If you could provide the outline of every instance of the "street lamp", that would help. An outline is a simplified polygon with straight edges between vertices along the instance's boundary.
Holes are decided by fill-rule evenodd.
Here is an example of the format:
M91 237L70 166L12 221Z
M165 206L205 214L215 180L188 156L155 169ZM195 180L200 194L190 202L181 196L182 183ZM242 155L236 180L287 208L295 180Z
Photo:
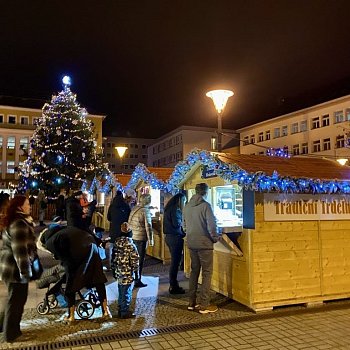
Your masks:
M117 151L120 158L121 166L121 173L122 171L122 159L125 153L128 148L129 147L123 146L116 146L115 148Z
M217 145L217 149L220 153L222 149L222 115L229 97L233 96L233 91L227 90L213 90L206 93L206 96L212 99L214 105L217 112L218 119L218 123L217 138L218 136Z

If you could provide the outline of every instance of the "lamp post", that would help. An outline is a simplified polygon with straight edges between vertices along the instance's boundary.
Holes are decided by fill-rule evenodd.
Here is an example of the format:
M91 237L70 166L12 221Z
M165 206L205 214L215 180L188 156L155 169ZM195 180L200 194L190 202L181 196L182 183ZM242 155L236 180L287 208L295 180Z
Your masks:
M120 158L121 168L121 173L122 171L122 159L125 153L128 148L129 147L123 146L116 146L115 148L117 151Z
M214 105L217 112L218 120L217 141L217 149L220 153L221 152L222 148L222 115L229 97L233 96L233 91L227 90L213 90L206 93L206 96L212 99Z

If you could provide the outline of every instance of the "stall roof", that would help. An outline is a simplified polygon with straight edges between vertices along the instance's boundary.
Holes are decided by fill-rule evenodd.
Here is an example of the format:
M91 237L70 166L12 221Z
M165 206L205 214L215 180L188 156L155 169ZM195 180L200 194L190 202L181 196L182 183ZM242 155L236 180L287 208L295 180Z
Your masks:
M131 174L115 174L116 181L120 183L124 188L130 180L131 176Z
M296 178L311 178L325 180L331 180L350 181L350 167L341 165L336 161L323 158L305 157L296 157L296 156L289 158L275 157L260 155L247 155L223 154L221 153L218 158L225 163L235 164L244 170L251 173L259 172L263 172L268 175L272 175L275 170L280 176L286 176Z
M172 174L174 170L174 168L168 168L152 167L148 167L146 168L150 171L148 172L154 173L159 180L166 181L169 179Z

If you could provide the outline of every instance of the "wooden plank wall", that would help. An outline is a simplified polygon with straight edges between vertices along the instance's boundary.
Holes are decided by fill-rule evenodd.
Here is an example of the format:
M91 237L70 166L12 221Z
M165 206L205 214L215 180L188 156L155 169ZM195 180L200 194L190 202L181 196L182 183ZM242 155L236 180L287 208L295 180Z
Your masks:
M252 298L251 302L252 308L257 310L261 308L300 303L305 303L350 297L350 221L346 220L336 221L312 221L264 222L263 203L263 194L256 194L256 228L252 232Z

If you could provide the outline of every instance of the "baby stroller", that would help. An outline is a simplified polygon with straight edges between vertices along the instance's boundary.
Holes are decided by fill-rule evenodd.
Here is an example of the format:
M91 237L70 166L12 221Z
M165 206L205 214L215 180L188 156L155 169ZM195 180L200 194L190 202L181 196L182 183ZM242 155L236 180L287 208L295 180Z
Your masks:
M57 265L44 271L41 277L37 282L37 287L40 289L47 288L47 292L45 294L44 300L37 305L36 309L39 314L43 315L48 314L50 310L55 308L59 305L61 307L66 307L67 303L64 296L65 270L61 265ZM79 291L79 299L76 305L76 312L81 319L89 319L94 313L95 309L101 306L97 293L94 289L87 289L84 294Z

